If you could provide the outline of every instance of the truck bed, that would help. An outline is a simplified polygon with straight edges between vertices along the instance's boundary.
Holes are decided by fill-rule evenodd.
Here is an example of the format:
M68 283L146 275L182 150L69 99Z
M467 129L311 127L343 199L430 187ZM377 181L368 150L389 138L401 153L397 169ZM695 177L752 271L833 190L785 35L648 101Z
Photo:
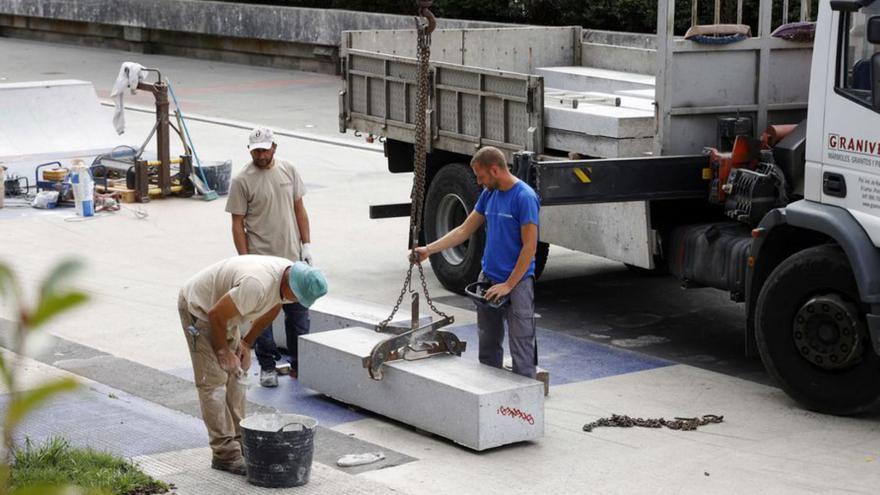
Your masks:
M579 27L529 27L437 30L433 35L431 52L433 82L430 148L469 155L481 145L495 145L508 154L522 150L540 152L575 152L592 157L620 158L658 154L691 154L716 143L714 120L723 115L751 116L757 132L768 124L801 121L805 112L812 44L781 40L764 35L729 45L700 45L673 35L664 29L660 36L583 30ZM341 52L346 89L340 105L340 130L351 129L412 143L415 76L415 32L410 30L344 32Z

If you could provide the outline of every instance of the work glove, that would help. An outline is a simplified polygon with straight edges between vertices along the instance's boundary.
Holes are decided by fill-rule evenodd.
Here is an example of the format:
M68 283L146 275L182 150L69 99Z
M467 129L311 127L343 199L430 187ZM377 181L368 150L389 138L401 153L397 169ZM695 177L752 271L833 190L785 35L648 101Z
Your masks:
M302 246L301 256L302 260L311 266L313 266L313 258L310 251L310 243L304 243Z

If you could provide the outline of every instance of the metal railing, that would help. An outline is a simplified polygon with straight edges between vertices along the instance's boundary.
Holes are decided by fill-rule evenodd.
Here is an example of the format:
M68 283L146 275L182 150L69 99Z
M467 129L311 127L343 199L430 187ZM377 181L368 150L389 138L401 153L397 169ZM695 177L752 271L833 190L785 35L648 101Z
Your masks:
M814 0L798 0L800 5L798 12L798 21L803 22L814 20L812 13ZM791 17L790 0L783 0L782 5L782 11L780 20L780 24L785 24L792 21ZM691 26L696 26L700 24L699 17L699 0L692 0L691 5ZM722 23L722 0L714 0L713 20L716 25ZM744 0L737 0L736 5L736 24L743 24L743 18Z

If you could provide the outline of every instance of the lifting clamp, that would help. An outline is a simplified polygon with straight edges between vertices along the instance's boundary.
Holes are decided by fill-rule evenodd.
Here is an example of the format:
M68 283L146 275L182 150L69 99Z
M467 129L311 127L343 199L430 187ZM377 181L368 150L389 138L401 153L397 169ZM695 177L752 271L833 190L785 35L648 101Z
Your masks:
M439 329L454 322L454 316L446 316L435 322L420 326L419 307L419 294L411 291L411 323L410 327L386 325L387 326L376 325L376 331L394 335L375 345L369 356L363 359L363 366L368 369L371 379L382 380L382 365L387 362L398 360L414 360L426 358L439 353L447 353L459 356L466 350L466 342L461 341L455 334Z

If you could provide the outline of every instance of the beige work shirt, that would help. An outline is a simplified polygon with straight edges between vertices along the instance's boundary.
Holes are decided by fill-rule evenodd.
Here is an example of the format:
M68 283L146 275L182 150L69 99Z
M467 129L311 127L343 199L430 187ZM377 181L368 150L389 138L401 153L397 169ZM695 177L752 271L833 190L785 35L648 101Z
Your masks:
M186 282L181 291L187 302L188 311L194 316L208 322L208 311L225 295L229 295L241 316L228 322L227 335L240 324L253 321L269 311L276 305L291 301L282 301L281 290L281 282L285 268L293 264L290 260L273 256L245 255L226 259L204 268Z
M244 215L244 220L248 245L248 253L283 257L295 261L301 260L301 240L293 203L302 198L306 191L303 181L293 165L288 162L275 159L271 168L263 171L250 162L245 167L232 181L226 204L226 211L234 215Z

